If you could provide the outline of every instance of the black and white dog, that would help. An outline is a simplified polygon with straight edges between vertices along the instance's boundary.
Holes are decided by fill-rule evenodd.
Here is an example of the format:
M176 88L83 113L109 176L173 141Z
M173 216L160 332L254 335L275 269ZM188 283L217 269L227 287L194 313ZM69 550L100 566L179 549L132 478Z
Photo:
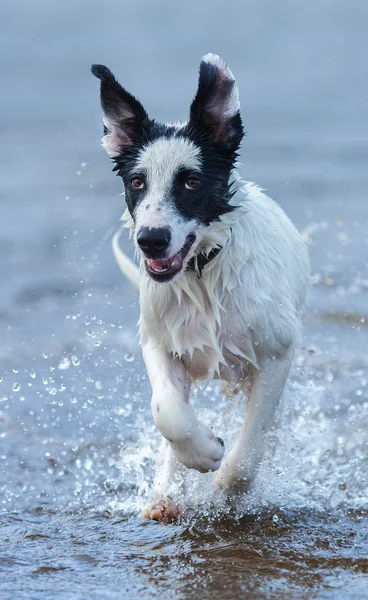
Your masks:
M127 208L124 217L133 234L140 261L140 270L121 252L116 235L112 245L120 268L140 292L140 336L144 359L152 388L152 411L154 420L164 438L155 480L155 501L145 512L145 517L167 520L177 515L178 507L165 498L169 482L179 463L201 472L214 471L218 487L232 493L246 489L254 478L264 451L264 437L271 424L290 369L294 348L300 333L300 317L303 310L309 274L309 263L307 250L299 234L282 209L255 185L241 180L234 166L243 134L238 91L232 72L218 55L206 54L200 64L198 89L191 106L189 120L181 124L161 124L149 118L141 103L121 86L106 66L94 65L91 72L100 79L104 129L103 146L114 162L114 168L123 179ZM246 416L234 446L224 459L224 442L198 421L187 400L192 381L221 378L232 393L243 392L248 398Z

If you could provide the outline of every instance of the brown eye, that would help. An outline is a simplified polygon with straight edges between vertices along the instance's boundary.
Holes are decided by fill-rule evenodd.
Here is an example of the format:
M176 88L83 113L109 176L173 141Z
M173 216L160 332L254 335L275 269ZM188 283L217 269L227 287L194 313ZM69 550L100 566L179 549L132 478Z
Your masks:
M185 188L189 190L192 190L198 188L201 182L202 181L198 178L194 177L191 177L187 179L185 183Z
M138 177L133 177L131 180L131 186L135 189L143 189L144 187L144 182L142 178Z

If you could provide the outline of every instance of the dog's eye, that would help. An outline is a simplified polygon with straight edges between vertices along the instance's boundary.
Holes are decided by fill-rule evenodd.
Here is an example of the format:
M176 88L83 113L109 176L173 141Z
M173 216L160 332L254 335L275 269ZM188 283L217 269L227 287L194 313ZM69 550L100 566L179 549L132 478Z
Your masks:
M202 181L198 178L194 177L191 177L187 179L185 183L185 188L189 190L192 190L198 188L201 182Z
M131 186L135 189L143 189L145 184L144 183L143 179L139 177L133 177L131 180Z

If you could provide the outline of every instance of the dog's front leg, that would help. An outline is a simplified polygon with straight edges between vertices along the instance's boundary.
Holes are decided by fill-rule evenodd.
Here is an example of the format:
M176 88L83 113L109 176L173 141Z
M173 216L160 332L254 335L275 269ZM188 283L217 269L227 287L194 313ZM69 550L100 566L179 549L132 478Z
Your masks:
M172 493L176 498L178 486L182 491L184 482L182 477L178 479L177 474L181 475L180 470L181 465L179 465L167 440L162 438L156 461L154 484L154 493L153 498L148 504L142 513L142 517L148 519L166 522L175 522L184 515L184 510L183 506L172 499ZM174 488L171 487L174 482Z
M282 395L290 369L293 352L290 348L283 359L267 360L260 371L254 372L245 419L234 446L228 455L224 460L220 469L216 474L216 482L219 487L229 492L236 492L245 491L253 480L264 453L265 443L265 435L272 424L277 406Z
M193 411L188 404L189 381L184 364L180 359L174 358L153 342L147 341L143 346L143 355L152 389L152 411L154 420L161 433L169 442L173 453L179 462L188 468L192 468L201 472L214 471L220 467L221 460L224 454L224 442L219 438L215 437L213 433L197 421Z

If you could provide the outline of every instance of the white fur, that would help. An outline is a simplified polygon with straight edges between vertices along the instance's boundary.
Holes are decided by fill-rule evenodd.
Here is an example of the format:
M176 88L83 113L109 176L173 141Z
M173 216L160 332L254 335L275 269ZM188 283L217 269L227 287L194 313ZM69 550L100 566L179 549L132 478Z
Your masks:
M164 284L155 282L147 275L142 262L140 270L140 334L144 358L152 388L152 409L155 422L165 438L169 440L172 452L171 464L165 457L166 473L172 473L174 456L185 466L202 471L219 469L224 452L221 443L212 432L199 423L187 402L189 385L192 380L220 378L226 381L236 390L249 391L249 404L245 422L233 449L223 462L217 474L217 484L227 490L247 487L254 477L264 449L264 435L271 423L290 368L293 350L300 336L300 319L304 305L309 273L308 253L303 240L281 208L254 184L243 182L234 172L233 183L237 190L231 202L237 208L201 231L197 249L206 253L220 245L223 249L203 270L202 279L193 272L184 272L174 281ZM134 226L126 212L128 228ZM160 491L166 485L160 478Z

